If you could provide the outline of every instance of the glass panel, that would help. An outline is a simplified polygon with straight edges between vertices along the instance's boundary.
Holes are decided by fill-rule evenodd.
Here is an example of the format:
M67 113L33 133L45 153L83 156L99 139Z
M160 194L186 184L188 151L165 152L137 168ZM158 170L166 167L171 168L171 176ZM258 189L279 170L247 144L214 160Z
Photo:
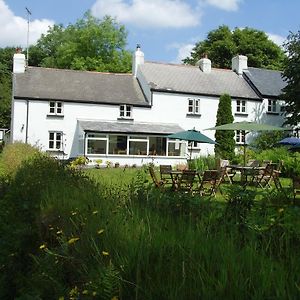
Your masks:
M166 138L158 137L149 137L149 155L155 155L166 156Z
M51 132L49 134L49 140L54 140L54 134L55 133Z
M126 106L126 116L129 117L131 116L131 106Z
M88 154L106 154L106 140L89 140L88 138Z
M49 141L49 149L53 149L54 147L54 141Z
M61 139L61 133L56 133L56 139L60 141Z
M56 141L56 149L60 149L61 143L60 141Z
M168 145L168 156L183 156L184 154L184 145L183 143L179 143L169 142Z
M57 102L57 108L61 108L62 107L62 103L61 102Z
M57 114L61 114L62 113L62 109L61 108L57 108Z
M126 155L127 153L127 136L123 136L111 135L109 137L109 154L113 154Z
M147 155L147 142L131 141L129 143L129 154L132 155Z

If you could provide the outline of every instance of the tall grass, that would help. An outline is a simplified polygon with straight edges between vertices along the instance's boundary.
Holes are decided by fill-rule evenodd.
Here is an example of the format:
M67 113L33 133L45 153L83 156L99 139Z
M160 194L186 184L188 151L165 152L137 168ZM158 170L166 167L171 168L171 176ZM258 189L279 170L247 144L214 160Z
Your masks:
M0 226L1 241L0 260L1 269L0 282L0 299L92 299L297 299L300 295L299 283L300 279L300 227L299 208L291 206L271 206L267 199L257 202L251 201L252 192L232 190L228 194L226 202L216 202L208 198L153 189L145 170L119 169L91 170L86 173L69 170L50 158L38 156L22 164L0 201L2 206Z

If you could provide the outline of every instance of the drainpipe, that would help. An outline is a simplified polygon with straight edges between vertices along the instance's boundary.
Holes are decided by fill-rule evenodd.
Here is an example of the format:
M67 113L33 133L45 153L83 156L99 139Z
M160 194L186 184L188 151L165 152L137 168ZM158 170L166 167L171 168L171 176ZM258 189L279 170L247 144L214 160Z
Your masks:
M27 145L28 141L28 128L29 112L29 100L26 100L26 109L27 107L26 116L26 129L25 142Z

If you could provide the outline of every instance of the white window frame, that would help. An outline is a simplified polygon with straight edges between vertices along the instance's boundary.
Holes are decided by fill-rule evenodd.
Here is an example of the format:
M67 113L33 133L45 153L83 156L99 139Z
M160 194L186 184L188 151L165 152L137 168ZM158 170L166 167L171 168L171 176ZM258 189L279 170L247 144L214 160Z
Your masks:
M268 101L267 112L270 113L275 113L279 112L277 110L277 100L271 99L266 100Z
M148 155L149 153L149 140L148 136L138 135L140 136L130 136L129 134L127 141L127 150L128 148L127 154L130 155ZM131 154L130 151L130 142L139 142L146 143L146 153L144 154Z
M119 109L120 113L120 118L131 119L132 117L132 105L122 104L121 104Z
M63 151L63 132L61 131L49 131L48 136L48 150L53 151ZM53 147L50 147L50 142L53 142ZM60 142L59 147L55 146L57 145L57 142ZM53 139L51 139L51 134L53 134ZM60 140L58 139L58 135L60 135Z
M52 115L56 115L63 116L64 112L63 111L63 102L61 101L49 101L49 114Z
M238 99L237 101L236 99L236 113L239 114L247 114L247 102L246 100L242 100Z
M108 145L109 141L108 136L107 134L95 133L89 133L86 135L85 148L86 149L85 152L86 152L85 155L89 155L94 156L92 155L99 156L104 156L108 154ZM88 148L88 141L90 140L101 140L106 142L106 148L105 153L89 153ZM92 135L101 135L99 136L93 137Z
M169 157L185 157L185 155L187 152L187 142L182 140L178 140L168 139L167 142L167 147L166 156ZM169 155L169 145L171 144L175 144L175 150L176 150L180 148L181 152L179 156L177 156Z
M246 136L245 131L241 130L236 130L235 132L235 136L236 144L244 144Z
M200 98L188 98L188 114L200 115Z

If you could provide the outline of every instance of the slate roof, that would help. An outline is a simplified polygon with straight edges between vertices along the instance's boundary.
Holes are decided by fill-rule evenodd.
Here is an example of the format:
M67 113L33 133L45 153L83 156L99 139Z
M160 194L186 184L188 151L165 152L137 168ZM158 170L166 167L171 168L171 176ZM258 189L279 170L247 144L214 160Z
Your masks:
M105 121L91 121L79 120L78 122L80 126L84 131L97 132L120 133L125 133L146 134L144 133L154 134L167 135L184 130L178 124L160 123L154 123L132 122L121 121L115 122L116 121L111 122Z
M259 96L252 89L244 78L239 76L234 72L230 70L218 69L212 69L210 73L204 73L196 66L181 65L147 62L139 66L139 67L146 80L153 90L171 91L175 92L208 95L219 96L225 93L229 94L233 97L260 100Z
M286 83L282 77L282 72L273 70L262 69L258 68L248 67L248 69L244 70L244 74L246 77L246 79L251 81L251 82L263 97L278 97L281 93L282 89L286 86Z
M118 74L70 70L56 69L33 67L29 67L23 74L14 74L14 94L15 98L30 99L58 100L82 102L102 103L123 104L129 104L139 106L149 106L137 81L131 74Z

